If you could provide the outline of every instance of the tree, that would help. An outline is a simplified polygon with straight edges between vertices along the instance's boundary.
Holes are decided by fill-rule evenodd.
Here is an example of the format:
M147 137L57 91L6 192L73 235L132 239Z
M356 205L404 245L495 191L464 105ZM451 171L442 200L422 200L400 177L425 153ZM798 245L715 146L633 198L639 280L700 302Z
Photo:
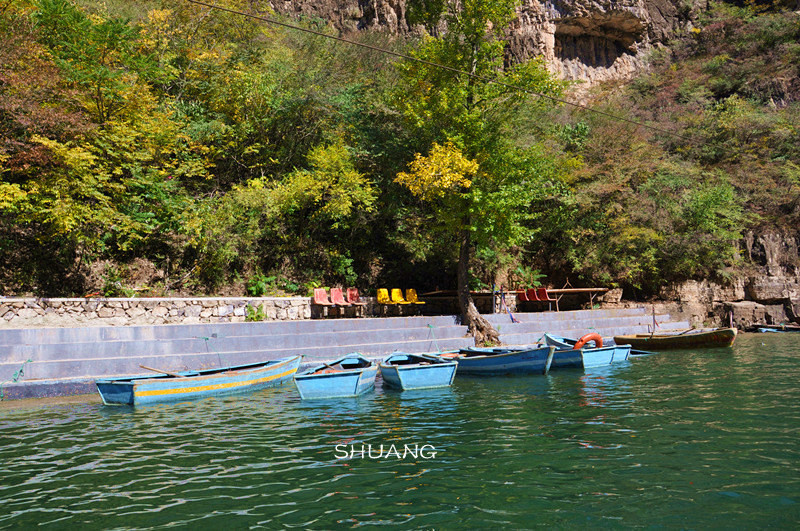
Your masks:
M560 84L553 81L540 61L532 61L504 69L502 32L515 17L515 2L511 0L466 0L462 2L439 2L448 29L441 37L427 37L413 55L419 61L407 60L399 65L403 82L395 103L428 155L417 154L407 172L401 172L395 181L406 187L424 203L423 209L431 209L432 232L457 243L457 265L458 299L464 321L477 343L496 343L499 338L497 331L478 312L469 290L469 267L476 248L501 248L523 242L533 234L529 204L548 189L547 181L555 176L555 169L547 164L547 158L535 146L526 148L513 144L514 133L508 126L510 118L530 94L511 87L519 86L536 93L558 93ZM426 1L428 12L436 12L436 6Z

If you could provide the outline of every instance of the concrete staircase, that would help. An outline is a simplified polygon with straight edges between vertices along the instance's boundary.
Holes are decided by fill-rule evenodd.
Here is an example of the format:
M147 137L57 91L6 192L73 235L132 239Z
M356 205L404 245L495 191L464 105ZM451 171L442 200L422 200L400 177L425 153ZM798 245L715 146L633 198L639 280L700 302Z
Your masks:
M396 350L422 352L452 349L472 345L473 341L454 316L418 316L411 317L285 321L183 325L26 329L0 329L0 382L6 398L53 396L95 391L93 380L100 377L147 373L139 365L168 370L195 369L247 363L303 354L303 365L330 360L355 351L372 358L381 358ZM507 344L528 344L538 342L546 331L575 339L591 331L606 337L622 334L646 332L653 319L644 308L635 308L513 314L519 323L512 323L508 314L494 314L486 316L500 332L502 341ZM656 315L661 328L689 328L688 322L671 322L669 315ZM23 373L15 383L11 381L21 368Z
M519 323L512 323L508 314L495 314L486 316L500 333L501 340L508 344L527 344L541 342L544 332L576 339L590 332L596 332L605 338L620 335L651 332L653 317L643 308L625 309L583 310L559 312L527 313L515 313L514 317ZM655 318L661 330L683 329L691 327L687 321L671 321L669 315L657 314Z

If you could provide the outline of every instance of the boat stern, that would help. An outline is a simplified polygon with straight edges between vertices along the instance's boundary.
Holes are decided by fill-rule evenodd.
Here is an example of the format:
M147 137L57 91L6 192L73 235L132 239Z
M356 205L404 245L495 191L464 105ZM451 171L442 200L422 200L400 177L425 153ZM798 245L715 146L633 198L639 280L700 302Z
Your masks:
M112 380L97 380L96 385L102 400L105 405L134 405L135 398L134 395L134 384L131 382L120 382Z

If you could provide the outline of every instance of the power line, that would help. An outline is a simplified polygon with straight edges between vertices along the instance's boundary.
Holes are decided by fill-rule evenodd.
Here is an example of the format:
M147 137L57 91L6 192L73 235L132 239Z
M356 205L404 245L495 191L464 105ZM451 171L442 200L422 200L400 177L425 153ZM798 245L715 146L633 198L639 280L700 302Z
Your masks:
M185 0L190 3L262 21L266 23L315 35L389 55L464 75L488 83L493 83L500 86L527 93L534 96L577 108L607 117L614 120L624 122L689 141L690 139L680 134L616 115L581 104L558 98L491 78L475 74L449 66L436 63L398 52L351 40L283 22L268 17L245 12L197 0Z

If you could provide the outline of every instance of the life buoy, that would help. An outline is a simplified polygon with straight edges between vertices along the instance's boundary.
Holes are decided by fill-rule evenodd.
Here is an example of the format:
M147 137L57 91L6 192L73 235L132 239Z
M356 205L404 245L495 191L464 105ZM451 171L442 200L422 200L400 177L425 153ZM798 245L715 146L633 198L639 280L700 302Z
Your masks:
M576 350L581 349L586 343L593 340L595 344L595 348L602 348L603 344L602 337L597 333L590 333L581 337L574 346L573 349Z

